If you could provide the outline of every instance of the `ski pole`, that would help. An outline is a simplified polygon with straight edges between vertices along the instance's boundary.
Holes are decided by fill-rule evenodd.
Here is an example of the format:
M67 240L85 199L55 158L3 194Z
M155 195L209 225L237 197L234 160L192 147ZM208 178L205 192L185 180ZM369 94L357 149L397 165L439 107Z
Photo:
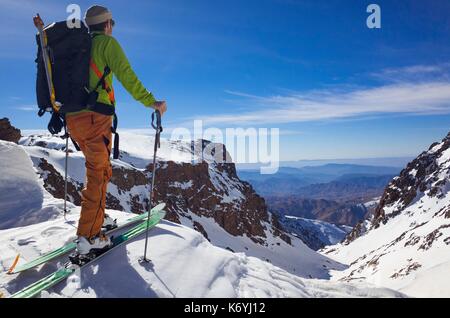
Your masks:
M68 186L68 179L67 181L68 173L68 157L69 155L68 142L69 137L66 131L65 139L66 137L65 152L65 174L64 179L65 177L64 188L64 216L67 212L67 204Z
M150 194L149 207L147 219L146 237L145 241L144 254L142 261L149 263L151 261L147 259L148 233L149 231L150 217L151 211L153 203L153 195L155 179L156 167L156 158L157 150L160 146L160 134L163 130L161 123L161 115L158 109L152 115L152 120L151 125L155 130L154 150L153 159L153 168L151 185ZM154 121L156 115L156 126Z
M64 185L64 218L66 218L67 211L67 207L68 187L68 162L69 154L68 141L70 137L67 128L65 118L64 120L64 129L65 133L63 137L64 138L66 139L65 148L65 166Z

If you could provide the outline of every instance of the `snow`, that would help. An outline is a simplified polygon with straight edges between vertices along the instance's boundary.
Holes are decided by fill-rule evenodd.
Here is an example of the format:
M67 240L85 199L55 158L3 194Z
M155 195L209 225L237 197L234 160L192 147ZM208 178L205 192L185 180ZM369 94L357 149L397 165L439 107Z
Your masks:
M120 149L122 153L120 160L113 160L117 164L130 165L139 169L145 169L147 165L153 162L154 137L147 135L141 135L125 131L120 133ZM47 152L55 161L58 171L64 168L64 159L65 153L62 151L65 147L65 140L46 133L36 135L31 133L36 133L35 131L25 132L19 143L26 147L27 152L37 157L43 157L43 153ZM173 141L161 138L161 146L157 151L157 159L167 161L173 161L179 163L189 163L198 159L199 157L191 152L190 143L185 141ZM74 162L70 162L69 166L76 166L72 172L76 180L84 180L84 161L82 153L76 151L70 140L68 149L72 150L69 156ZM39 142L44 142L48 145L44 148L35 144ZM77 162L81 159L81 165Z
M51 137L49 138L43 138L38 140L44 140L54 145L55 148L45 148L37 146L25 146L29 139L25 138L21 139L20 143L24 146L23 148L29 155L34 162L38 162L41 158L45 158L56 170L60 175L64 176L65 160L65 152L57 149L62 149L58 146L63 146L64 141L59 138ZM83 183L85 179L85 160L81 152L73 151L75 152L70 153L68 159L68 175L72 179L80 183ZM56 144L59 140L60 145ZM69 149L71 149L70 144L69 145Z
M235 252L241 252L254 257L264 260L293 274L307 278L315 278L326 279L330 278L329 269L345 269L342 265L310 249L299 239L295 237L291 237L292 241L290 245L274 235L268 230L265 231L267 245L262 245L256 243L246 236L233 236L228 233L212 219L204 217L191 213L190 216L192 220L185 217L180 218L181 223L186 226L192 227L192 222L196 221L201 223L206 232L211 243L224 249L230 249ZM265 224L267 229L269 224Z
M171 187L180 188L178 189L183 189L183 190L191 188L193 184L192 180L191 180L187 182L175 182L169 185Z
M364 206L368 208L375 207L379 204L382 197L380 196L378 197L376 197L371 200L368 201L364 203Z
M433 267L429 269L425 272L419 273L415 278L413 282L403 288L399 291L418 297L430 297L431 294L433 298L434 297L443 298L448 298L449 294L448 290L450 285L450 263L446 262Z
M142 169L144 168L153 161L154 137L152 136L136 134L131 132L122 132L121 130L120 135L121 140L120 149L126 153L121 159L123 161L130 162L136 167ZM183 141L173 141L161 138L161 146L157 151L157 157L166 161L173 161L179 163L189 163L193 161L198 160L198 156L191 153L190 147L190 143Z
M271 225L265 222L264 243L259 245L247 236L236 237L228 233L211 218L201 217L188 211L182 211L187 217L180 216L181 225L164 220L150 232L149 247L150 257L153 262L151 266L141 265L138 261L143 252L143 235L116 249L93 265L75 273L70 279L45 293L42 297L400 297L404 294L365 283L346 283L329 281L330 273L343 271L347 267L310 249L299 239L292 237L292 245L288 244L273 234ZM62 217L63 201L52 197L43 187L43 180L38 178L33 163L44 157L62 176L64 172L64 140L47 135L36 137L29 136L21 139L21 146L0 141L0 225L0 269L7 270L16 256L20 254L19 265L74 240L80 208L69 203L69 212L66 220ZM153 137L121 132L121 145L124 155L115 164L143 169L152 161ZM0 289L7 295L13 293L54 271L64 262L66 258L61 258L16 276L0 275ZM237 202L244 199L239 182L223 175L213 162L209 162L211 182L223 196L223 202ZM193 162L200 156L190 151L190 142L162 140L157 158L179 162ZM69 176L81 184L84 180L84 159L78 151L69 155ZM139 194L148 197L148 186L134 186L130 192L119 194L119 190L110 184L110 192L119 198L121 205L127 209L130 195ZM121 222L130 217L130 213L108 210L107 213ZM195 220L202 224L208 234L209 241L192 228ZM35 141L45 141L52 149L37 146ZM189 181L177 186L184 187L193 186Z
M322 280L301 278L258 258L248 256L243 253L234 253L210 244L201 234L185 226L163 220L156 228L152 229L149 236L149 253L152 263L148 265L138 262L143 253L144 239L143 235L116 249L94 264L76 272L66 281L42 294L43 297L234 297L402 297L402 294L391 290L375 288L371 285L339 283ZM62 217L39 224L19 228L0 231L0 241L10 243L1 245L0 250L2 257L1 265L5 271L19 251L22 255L20 261L30 260L38 255L49 251L73 239L74 229L71 224L75 223L80 209L74 207L68 216L69 224ZM4 275L0 276L0 285L5 294L11 294L51 272L61 265L63 258L16 276ZM108 213L121 222L130 214L108 209Z
M448 163L448 162L450 159L450 148L446 150L442 153L437 162L438 162L439 165L444 165L442 164Z
M209 173L210 179L213 185L216 189L222 196L221 202L224 203L240 202L245 199L244 195L238 190L241 184L224 176L216 167L215 163L210 163L208 167L209 167L208 171Z
M440 188L443 192L439 198L429 196L419 191L410 205L402 209L402 212L377 228L370 228L364 235L347 245L339 244L325 248L322 252L329 257L350 267L343 271L332 271L332 280L349 279L359 278L379 286L383 286L404 292L410 296L420 297L425 295L429 297L450 297L450 290L448 282L450 271L450 220L443 215L448 209L450 198L450 188L446 185ZM387 216L400 207L398 201L391 206L385 207L385 212ZM447 174L440 171L437 175L444 175L448 178ZM442 274L438 280L437 277Z
M432 147L428 152L428 153L432 154L436 152L442 147L443 143L441 143L443 142L439 143Z
M39 222L40 220L49 218L55 213L50 209L41 212L42 205L44 198L44 190L37 176L30 159L24 150L16 144L4 141L0 141L0 200L1 204L0 215L0 229L27 225Z
M326 245L333 245L338 243L343 240L346 235L350 232L348 227L341 227L324 221L308 219L294 216L286 216L281 221L286 228L292 231L296 232L295 230L301 231L305 231L314 235L318 239Z
M418 173L417 169L412 169L409 174L414 178L415 176L416 178L417 171Z

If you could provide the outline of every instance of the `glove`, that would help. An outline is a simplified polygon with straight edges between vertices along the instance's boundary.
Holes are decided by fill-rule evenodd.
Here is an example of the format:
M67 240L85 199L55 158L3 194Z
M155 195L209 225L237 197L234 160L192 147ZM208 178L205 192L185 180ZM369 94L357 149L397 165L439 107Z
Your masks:
M54 112L53 111L52 116L48 124L48 129L50 133L54 135L60 133L64 125L64 121L60 114L56 112Z

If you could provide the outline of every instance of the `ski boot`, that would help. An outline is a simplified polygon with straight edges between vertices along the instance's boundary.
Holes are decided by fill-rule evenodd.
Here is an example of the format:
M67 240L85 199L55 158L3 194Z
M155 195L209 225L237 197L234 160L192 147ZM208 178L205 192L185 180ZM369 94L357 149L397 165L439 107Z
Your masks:
M117 219L113 219L107 214L105 214L104 221L102 227L105 231L109 231L118 227L117 224Z
M102 233L90 239L80 236L76 242L76 251L69 256L71 263L76 265L81 266L85 264L107 251L112 245L111 239Z

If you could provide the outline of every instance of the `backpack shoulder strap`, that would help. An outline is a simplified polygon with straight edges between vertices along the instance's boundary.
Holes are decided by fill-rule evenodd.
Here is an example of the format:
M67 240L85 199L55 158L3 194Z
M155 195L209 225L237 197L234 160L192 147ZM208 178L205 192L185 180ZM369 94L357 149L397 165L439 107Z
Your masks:
M115 99L114 92L110 87L106 81L105 79L107 75L111 72L110 68L107 66L105 66L103 73L99 70L98 66L97 66L92 58L91 57L90 63L90 67L94 72L99 79L98 83L94 89L94 92L101 84L103 89L105 89L108 94L109 99L112 105L115 106Z

